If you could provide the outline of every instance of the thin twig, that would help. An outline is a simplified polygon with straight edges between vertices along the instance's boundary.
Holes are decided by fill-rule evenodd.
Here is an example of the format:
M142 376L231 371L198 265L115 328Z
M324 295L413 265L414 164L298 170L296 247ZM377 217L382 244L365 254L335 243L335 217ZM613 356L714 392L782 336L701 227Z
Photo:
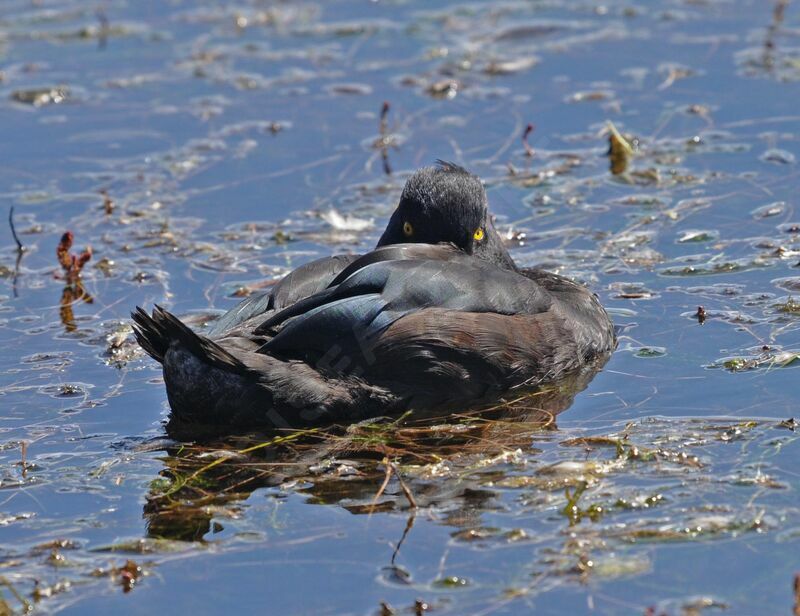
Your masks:
M18 236L15 227L13 219L14 209L13 205L10 209L8 219L12 235L14 240L17 245L17 249L18 253L22 253L25 249Z
M384 479L382 483L377 492L373 498L370 508L369 515L373 513L378 500L382 495L387 487L391 477L392 469L391 465L389 463L388 458L384 457L383 462L385 466L385 474Z
M522 136L522 140L525 151L527 157L533 157L534 153L532 146L528 143L528 138L533 132L536 128L534 124L528 124L525 129Z
M0 576L0 586L6 586L14 597L22 604L25 613L31 611L32 607L30 603L26 598L22 596L9 580L4 576Z
M380 136L378 140L381 145L381 157L383 166L383 170L386 175L391 175L392 171L389 160L388 151L390 142L389 138L388 115L390 108L390 103L386 100L382 105L380 114L379 131Z
M21 451L21 457L22 477L25 478L27 470L27 460L26 462L27 454L27 448L28 444L27 441L21 441L20 445Z
M390 105L388 101L385 101L382 105L380 116L379 128L379 132L381 136L385 136L388 131L388 114L390 109Z
M400 485L407 499L412 507L416 509L418 506L413 496L402 477L399 471L393 463L389 462L389 465L397 478Z
M19 269L22 257L25 251L25 249L18 237L13 220L14 208L13 205L10 209L8 218L11 231L14 240L17 245L17 255L12 283L13 293L16 299L18 296L18 289L17 284L19 273Z

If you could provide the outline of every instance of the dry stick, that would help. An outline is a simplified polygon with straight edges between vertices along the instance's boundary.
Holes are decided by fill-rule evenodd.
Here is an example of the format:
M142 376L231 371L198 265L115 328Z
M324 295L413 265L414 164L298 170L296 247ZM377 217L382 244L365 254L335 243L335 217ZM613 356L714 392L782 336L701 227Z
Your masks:
M26 460L27 448L28 444L27 441L21 441L20 445L21 449L21 457L22 475L24 479L26 477L27 465Z
M379 130L380 136L385 136L388 130L388 123L387 119L388 113L390 109L390 105L388 101L385 101L382 105L380 116Z
M25 613L31 611L32 607L29 601L25 597L21 595L9 580L4 576L0 576L0 586L6 586L14 597L22 604Z
M109 195L108 191L105 189L99 191L99 193L103 198L103 206L105 214L109 215L113 212L114 208L114 202Z
M387 100L382 105L380 116L379 128L380 138L379 140L382 145L381 150L381 155L383 170L386 175L391 175L392 171L391 166L389 161L387 137L388 131L388 114L391 106Z
M412 507L416 509L418 506L413 496L399 472L399 471L393 463L389 462L389 465L397 478L402 489L407 499Z
M12 206L9 212L9 224L13 238L17 245L17 258L16 258L14 274L12 281L12 285L14 297L18 298L18 291L17 284L19 273L19 269L22 257L25 251L25 249L18 237L13 220L14 207Z
M373 513L378 500L382 495L388 485L389 481L391 477L392 469L391 465L389 463L388 458L384 457L382 462L385 466L385 474L384 479L379 489L374 497L370 506L369 516Z
M535 124L528 124L525 129L522 136L522 140L525 151L527 157L533 157L534 151L528 141L529 134L532 134L535 129Z
M13 206L10 208L8 220L12 235L14 240L17 245L17 249L18 253L22 253L25 249L23 245L19 239L16 231L13 219L14 208Z

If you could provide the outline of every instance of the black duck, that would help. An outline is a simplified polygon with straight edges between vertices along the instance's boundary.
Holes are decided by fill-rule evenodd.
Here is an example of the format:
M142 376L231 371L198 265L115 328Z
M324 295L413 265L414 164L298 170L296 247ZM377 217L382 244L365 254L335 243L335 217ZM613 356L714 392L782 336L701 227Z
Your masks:
M399 204L375 250L364 255L333 256L314 261L293 271L266 293L246 299L216 321L204 336L194 332L173 315L157 306L150 316L139 307L133 314L135 336L144 350L161 364L172 414L168 427L204 425L219 433L251 429L297 427L333 423L346 423L411 410L425 412L464 409L495 398L514 388L534 387L580 369L610 354L616 343L612 322L594 294L570 280L541 270L517 268L490 219L486 195L480 180L459 166L443 163L415 172L406 183Z

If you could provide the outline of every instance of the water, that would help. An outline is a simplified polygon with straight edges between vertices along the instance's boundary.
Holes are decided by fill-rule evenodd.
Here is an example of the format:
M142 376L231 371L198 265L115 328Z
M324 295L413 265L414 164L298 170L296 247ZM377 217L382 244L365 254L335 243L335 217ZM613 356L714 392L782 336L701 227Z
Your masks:
M800 288L796 198L800 29L796 6L758 2L581 3L337 2L326 3L110 2L92 7L76 0L6 0L0 12L1 199L27 249L17 269L15 244L6 230L0 251L0 488L0 582L5 608L88 613L120 609L145 613L171 605L203 612L236 607L295 613L455 613L579 612L676 614L728 606L727 613L786 613L791 607L799 537L794 423L798 309L789 300ZM373 246L409 172L438 158L455 160L485 178L491 205L519 263L544 266L590 284L624 330L617 353L585 390L567 388L542 407L570 409L543 428L540 422L443 427L440 440L391 426L341 450L338 437L238 453L253 440L182 448L166 441L162 424L168 410L159 371L133 344L126 321L131 307L156 303L198 319L233 305L238 295L314 257ZM56 245L67 228L75 234L75 252L94 248L79 289L57 276ZM640 142L626 175L609 174L607 123ZM413 510L394 474L380 498L387 452L420 508ZM529 159L519 138L528 122L535 124ZM358 223L331 225L331 210ZM379 115L385 100L390 106L383 135Z

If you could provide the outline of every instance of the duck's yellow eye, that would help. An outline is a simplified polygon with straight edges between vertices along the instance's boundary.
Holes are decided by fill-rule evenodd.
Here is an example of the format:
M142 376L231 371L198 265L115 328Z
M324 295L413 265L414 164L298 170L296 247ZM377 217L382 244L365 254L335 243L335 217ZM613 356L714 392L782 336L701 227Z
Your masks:
M403 226L403 233L408 237L412 236L414 231L412 226L411 223L406 221Z
M483 228L479 228L474 231L473 237L475 241L480 241L484 238L485 234Z

